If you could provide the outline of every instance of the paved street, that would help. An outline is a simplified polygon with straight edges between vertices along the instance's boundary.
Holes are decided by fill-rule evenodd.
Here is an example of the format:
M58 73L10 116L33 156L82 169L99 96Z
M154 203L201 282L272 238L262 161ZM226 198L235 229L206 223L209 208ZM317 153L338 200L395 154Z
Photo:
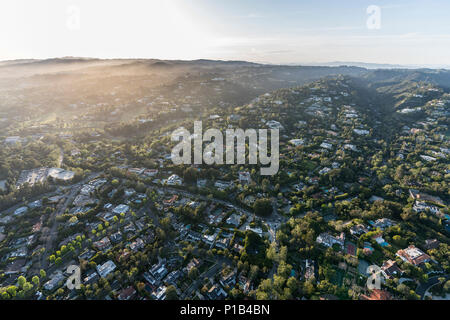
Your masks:
M57 232L59 224L56 220L56 217L63 214L72 202L79 192L81 188L86 182L96 178L99 176L99 173L92 173L89 177L78 183L74 185L72 185L70 191L65 200L64 203L59 205L49 218L52 224L52 225L47 234L43 234L43 238L47 239L45 243L45 250L41 257L40 264L40 268L44 269L48 268L48 257L53 253L54 241L57 236Z
M422 298L420 299L424 299L426 292L432 287L438 284L439 282L439 278L441 277L445 277L447 281L448 280L450 279L450 275L442 275L438 276L430 277L426 283L421 284L420 283L416 289L416 293Z

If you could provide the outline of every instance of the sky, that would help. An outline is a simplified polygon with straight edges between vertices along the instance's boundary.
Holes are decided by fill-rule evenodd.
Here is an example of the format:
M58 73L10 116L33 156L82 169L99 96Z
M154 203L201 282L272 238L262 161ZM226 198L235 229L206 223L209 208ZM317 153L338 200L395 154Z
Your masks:
M293 0L87 0L0 0L0 60L23 59L33 58L38 59L71 56L80 57L113 58L206 59L239 60L278 64L323 63L337 61L400 64L407 65L450 66L450 1L446 0L369 0L317 0L311 1Z

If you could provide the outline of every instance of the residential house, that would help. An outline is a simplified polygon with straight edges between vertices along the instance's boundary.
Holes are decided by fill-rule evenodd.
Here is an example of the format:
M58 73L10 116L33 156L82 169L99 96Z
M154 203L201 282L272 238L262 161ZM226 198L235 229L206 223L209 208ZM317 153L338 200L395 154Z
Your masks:
M164 280L164 282L170 285L176 285L176 283L183 275L183 273L179 270L174 270L168 274Z
M225 276L222 276L221 280L220 281L221 285L225 288L228 287L233 288L236 283L236 275L237 275L236 271L234 271L229 273Z
M86 275L83 279L82 281L84 285L92 284L98 281L100 277L99 276L95 271L92 271Z
M359 225L355 225L350 228L350 234L352 235L359 236L368 232L368 229L362 224L357 224Z
M182 185L183 181L182 180L178 175L174 174L173 174L166 180L166 184L171 186L178 185Z
M311 260L312 259L307 259L305 262L305 269L304 276L305 280L307 280L318 279L317 275L318 275L316 266L315 265L315 261Z
M141 250L144 246L144 242L141 238L137 238L134 242L132 242L129 246L132 251L136 251Z
M104 237L104 238L98 241L93 243L93 247L100 251L104 251L110 248L111 247L111 243L109 238L108 237Z
M227 297L227 293L220 287L216 284L209 289L206 295L211 300L223 300Z
M237 228L240 224L240 216L236 214L233 214L227 218L226 222L227 224L235 226Z
M386 260L381 267L382 272L385 278L392 279L395 277L399 277L403 273L401 269L398 267L397 263L393 260Z
M426 212L428 211L436 215L440 213L440 209L436 206L435 206L428 204L424 201L415 201L415 202L412 209L416 212L420 213L421 212Z
M156 300L164 300L166 296L166 292L167 288L166 286L161 286L163 287L159 287L156 291L152 292L152 298Z
M193 258L187 265L185 268L188 273L192 268L196 267L194 268L199 268L201 264L201 261L197 260L199 259Z
M168 273L168 271L165 266L165 262L163 259L156 264L149 270L150 275L154 277L157 281L161 281Z
M230 239L226 238L221 238L216 241L215 246L219 248L224 249L224 250L228 248L230 241Z
M430 256L426 254L419 249L413 245L410 245L410 246L402 250L397 251L396 255L402 259L404 261L412 264L416 266L429 261L431 260Z
M322 244L327 247L331 247L335 244L339 245L339 247L344 248L345 237L345 233L342 233L337 237L331 235L327 233L322 233L316 238L316 242Z
M230 181L231 182L225 181L217 180L214 185L216 188L221 190L225 190L232 187L233 183Z
M131 286L127 288L122 290L118 296L118 300L131 300L135 297L136 293L136 290Z
M397 224L393 221L387 218L381 218L383 219L379 219L374 222L371 223L371 224L374 228L378 228L382 230L383 230L389 227L396 225Z
M437 239L426 239L425 242L424 246L423 246L425 250L430 250L438 248L440 243Z
M130 208L128 207L130 206L123 204L121 204L119 205L113 209L113 213L117 215L122 214L120 213L124 213L124 214L128 212Z
M249 184L251 181L251 177L249 172L245 171L246 172L239 172L239 183L242 184Z
M108 261L101 265L99 265L96 267L97 271L102 278L106 278L105 277L116 269L116 266L113 261L109 260Z
M375 289L370 292L370 295L361 295L360 298L362 300L392 300L390 293L384 290L376 289Z
M44 289L51 292L58 288L63 281L65 277L61 271L57 271L51 276L49 281L47 281L44 285Z

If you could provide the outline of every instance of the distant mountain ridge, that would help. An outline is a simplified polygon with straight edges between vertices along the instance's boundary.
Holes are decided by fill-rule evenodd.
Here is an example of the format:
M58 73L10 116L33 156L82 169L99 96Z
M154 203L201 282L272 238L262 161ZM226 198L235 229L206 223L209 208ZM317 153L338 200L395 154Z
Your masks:
M206 59L188 60L133 59L102 59L83 57L60 57L62 58L12 60L0 62L0 78L7 79L66 72L91 74L96 73L100 76L108 73L119 74L123 72L130 74L136 73L143 74L152 74L167 72L172 75L193 72L209 73L220 78L232 77L236 72L258 74L257 81L261 83L263 89L271 90L301 84L319 79L323 77L340 75L356 77L368 82L374 87L383 87L404 81L409 81L414 83L427 82L441 87L446 90L450 90L450 70L440 69L418 68L414 69L398 65L345 62L332 62L319 65L282 65L264 64L242 61L210 60Z
M320 63L314 62L298 64L288 64L290 65L294 65L317 66L349 66L360 67L368 69L450 69L450 65L431 65L433 64L425 65L398 64L376 63L359 62L349 61L334 61L332 62L326 62Z

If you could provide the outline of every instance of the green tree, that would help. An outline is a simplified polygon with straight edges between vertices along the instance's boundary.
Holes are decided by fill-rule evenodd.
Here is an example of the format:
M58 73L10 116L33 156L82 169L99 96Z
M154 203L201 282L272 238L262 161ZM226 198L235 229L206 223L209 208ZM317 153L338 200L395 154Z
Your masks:
M188 277L192 280L194 280L198 277L199 273L197 268L196 267L192 267L189 271L188 273Z
M17 280L18 282L19 287L22 288L23 288L23 287L26 282L26 278L23 276L19 276Z
M176 289L173 285L171 285L167 287L166 292L166 296L165 300L178 300L178 295Z
M32 278L32 282L37 286L35 287L39 286L40 280L38 276L34 276Z
M271 201L269 199L263 198L264 199L259 199L254 202L253 209L255 213L256 214L262 216L268 216L272 213L273 209Z

